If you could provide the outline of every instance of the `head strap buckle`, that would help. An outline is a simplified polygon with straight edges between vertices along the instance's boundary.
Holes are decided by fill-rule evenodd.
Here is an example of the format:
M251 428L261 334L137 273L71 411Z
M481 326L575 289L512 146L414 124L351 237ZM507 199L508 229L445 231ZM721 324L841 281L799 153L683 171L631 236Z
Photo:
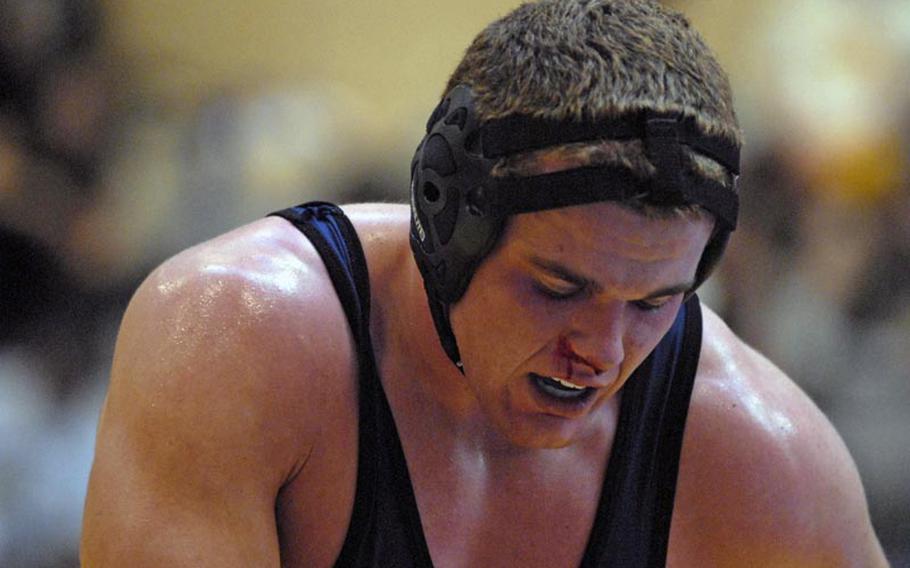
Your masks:
M652 180L652 198L655 203L670 205L687 203L688 197L683 172L683 164L684 158L681 145L683 124L681 115L665 113L647 113L645 120L645 146L648 157L657 170Z

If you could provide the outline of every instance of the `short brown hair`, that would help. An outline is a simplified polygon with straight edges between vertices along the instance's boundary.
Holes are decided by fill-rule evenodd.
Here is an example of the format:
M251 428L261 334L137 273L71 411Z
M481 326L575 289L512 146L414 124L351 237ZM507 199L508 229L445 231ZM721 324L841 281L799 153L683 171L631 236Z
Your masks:
M488 26L473 41L448 82L446 93L460 83L469 86L474 91L476 111L483 122L516 113L546 118L584 120L601 119L646 109L675 112L694 118L702 131L741 143L741 135L735 114L728 78L705 43L683 15L650 0L543 0L524 4ZM635 158L643 152L639 141L627 143L606 143L613 151L598 152L599 159L628 167L643 177L650 177L654 170L646 160ZM695 172L731 187L731 175L717 163L703 156L693 155Z

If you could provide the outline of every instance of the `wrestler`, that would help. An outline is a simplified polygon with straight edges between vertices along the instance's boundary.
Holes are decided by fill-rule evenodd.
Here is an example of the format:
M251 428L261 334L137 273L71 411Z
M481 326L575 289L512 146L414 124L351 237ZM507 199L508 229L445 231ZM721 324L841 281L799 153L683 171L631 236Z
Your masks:
M81 557L85 566L353 566L526 567L885 566L886 560L872 528L859 475L841 439L819 410L788 377L735 336L695 293L716 265L738 218L739 133L727 78L686 18L652 1L546 0L522 6L480 32L451 77L411 165L410 206L313 203L291 208L189 249L156 268L136 293L122 322L86 505Z

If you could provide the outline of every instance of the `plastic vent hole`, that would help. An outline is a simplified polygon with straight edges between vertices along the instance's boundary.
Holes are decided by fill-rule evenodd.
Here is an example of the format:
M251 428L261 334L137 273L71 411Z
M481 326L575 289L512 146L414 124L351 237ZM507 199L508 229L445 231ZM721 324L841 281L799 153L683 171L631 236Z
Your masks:
M454 232L456 223L458 216L460 190L451 186L446 187L445 205L440 212L433 217L433 221L439 243L444 246L448 244Z
M456 162L448 143L440 134L433 134L426 142L423 149L423 167L434 171L440 176L446 177L455 173L456 169Z
M430 182L425 182L423 189L423 196L427 202L434 203L439 200L441 194L439 189L435 185Z
M445 121L445 125L458 125L459 130L463 130L465 126L467 116L467 112L464 107L460 107L447 117Z
M447 114L449 110L451 99L447 98L435 108L430 117L426 126L427 133L429 133L438 121Z
M473 154L477 154L481 153L481 139L480 132L476 130L470 132L464 141L464 147L465 151Z
M484 188L482 186L478 186L469 191L466 197L466 203L468 212L473 215L479 217L483 217L486 212L486 197Z

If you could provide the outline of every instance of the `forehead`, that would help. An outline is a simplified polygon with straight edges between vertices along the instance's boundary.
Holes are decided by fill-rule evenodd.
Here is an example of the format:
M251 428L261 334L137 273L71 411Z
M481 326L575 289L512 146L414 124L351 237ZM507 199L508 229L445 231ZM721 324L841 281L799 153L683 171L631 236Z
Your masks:
M517 215L511 218L503 243L507 254L522 257L534 256L546 260L558 260L583 273L596 273L615 265L651 273L661 272L661 278L692 278L713 227L713 222L706 217L684 216L665 218L651 218L616 203L605 202Z

